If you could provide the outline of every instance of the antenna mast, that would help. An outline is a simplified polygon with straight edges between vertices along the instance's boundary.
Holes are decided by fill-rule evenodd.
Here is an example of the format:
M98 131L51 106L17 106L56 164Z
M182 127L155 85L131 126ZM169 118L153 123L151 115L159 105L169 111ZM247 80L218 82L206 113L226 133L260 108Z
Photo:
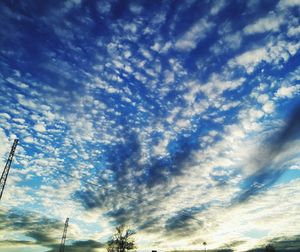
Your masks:
M0 180L0 191L1 189L0 196L0 201L2 197L2 196L6 183L7 179L10 169L11 165L14 155L18 142L18 139L15 139L13 144L8 158Z
M67 218L65 222L65 224L63 234L61 241L61 243L60 247L59 252L64 252L65 244L66 237L67 233L68 224L69 222L69 218Z

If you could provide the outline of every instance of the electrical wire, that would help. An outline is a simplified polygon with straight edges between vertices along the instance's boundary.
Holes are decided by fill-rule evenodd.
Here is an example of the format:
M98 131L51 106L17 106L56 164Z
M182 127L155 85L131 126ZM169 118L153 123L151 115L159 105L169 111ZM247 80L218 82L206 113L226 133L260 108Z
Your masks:
M184 209L183 209L179 211L186 213L186 215L190 218L194 220L200 225L202 226L203 224L203 222L197 218L192 215L191 214L191 213ZM58 172L67 176L71 177L71 178L79 181L81 182L83 181L79 178L73 175L66 172L64 172L60 170L54 169ZM106 190L110 190L107 188L105 188L105 187L95 183L87 181L84 182L90 185ZM138 201L140 200L132 196L121 194L119 195L124 198L127 198ZM157 208L164 211L168 211L167 209L162 207L156 206L156 208Z

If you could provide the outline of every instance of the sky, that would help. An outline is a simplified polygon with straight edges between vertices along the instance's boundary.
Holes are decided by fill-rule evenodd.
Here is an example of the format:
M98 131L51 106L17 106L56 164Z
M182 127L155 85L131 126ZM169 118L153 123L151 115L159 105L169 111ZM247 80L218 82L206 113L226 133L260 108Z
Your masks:
M135 238L139 251L201 250L205 241L210 250L256 251L270 243L279 250L300 248L300 107L299 103L300 91L300 0L203 1L191 0L110 0L24 1L2 0L0 6L0 168L3 169L14 139L19 141L0 206L0 252L50 252L58 250L66 217L70 218L65 251L105 251L105 243L113 234L116 226L124 224L136 231Z

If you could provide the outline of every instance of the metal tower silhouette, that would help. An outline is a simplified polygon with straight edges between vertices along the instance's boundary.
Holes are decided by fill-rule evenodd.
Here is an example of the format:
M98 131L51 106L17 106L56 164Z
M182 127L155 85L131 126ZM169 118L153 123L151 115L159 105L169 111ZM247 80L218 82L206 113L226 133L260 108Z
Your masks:
M67 232L68 225L69 219L68 217L65 222L65 224L63 234L61 241L61 243L60 247L59 252L64 252L65 244L65 243Z
M7 179L10 169L13 158L15 151L16 148L18 143L18 139L15 139L13 144L8 158L2 174L1 176L0 183L0 190L1 188L0 197L0 201L2 197L2 196L6 183Z

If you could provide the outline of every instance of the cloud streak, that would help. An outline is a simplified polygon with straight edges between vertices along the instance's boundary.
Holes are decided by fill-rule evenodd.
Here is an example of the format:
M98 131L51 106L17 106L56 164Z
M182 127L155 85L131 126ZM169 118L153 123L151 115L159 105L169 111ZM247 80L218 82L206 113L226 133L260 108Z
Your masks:
M251 166L256 170L246 181L246 188L242 194L238 196L238 201L242 201L247 200L250 196L254 195L267 188L273 185L284 172L287 168L280 161L276 160L278 156L289 148L288 144L293 141L299 138L300 132L300 106L298 105L294 107L294 108L287 119L285 124L281 130L277 131L271 136L266 140L266 144L261 148L262 154L258 152L255 158L251 160Z

